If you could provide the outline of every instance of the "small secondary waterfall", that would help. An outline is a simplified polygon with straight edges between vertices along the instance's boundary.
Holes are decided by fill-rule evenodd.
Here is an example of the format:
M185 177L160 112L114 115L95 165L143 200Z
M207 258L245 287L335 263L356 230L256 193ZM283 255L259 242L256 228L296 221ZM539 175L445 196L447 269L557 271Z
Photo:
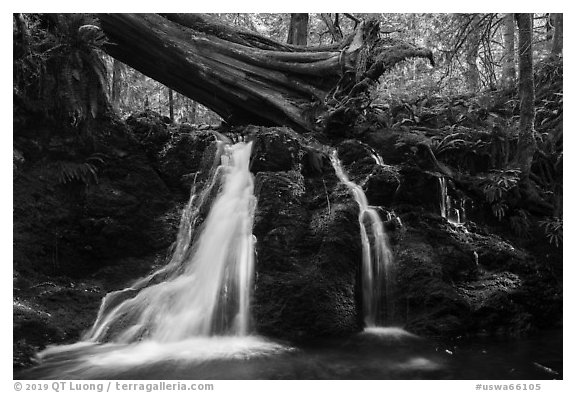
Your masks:
M439 180L440 200L439 204L440 206L440 213L442 217L447 219L451 223L457 225L463 224L466 219L466 213L463 201L459 200L453 201L448 194L447 182L445 177L439 177L438 180Z
M335 151L331 156L331 162L340 181L347 186L352 193L359 207L359 219L362 247L362 286L363 314L366 327L371 328L384 324L391 311L391 290L393 282L392 271L393 257L383 223L377 211L369 205L365 194L360 186L349 180ZM382 317L381 308L382 299L384 299L386 307L384 318Z
M137 282L129 288L109 294L104 300L97 319L91 330L85 335L84 340L94 342L112 341L118 343L133 343L143 339L158 342L176 342L194 337L217 335L232 335L243 336L248 334L250 318L250 297L254 272L254 240L252 230L256 199L253 192L253 177L249 170L249 165L252 143L239 142L233 146L218 141L219 145L216 159L221 159L221 164L214 167L206 186L197 194L193 188L190 199L182 214L179 232L171 259L165 267ZM218 188L218 193L203 224L199 233L194 236L193 229L201 210Z

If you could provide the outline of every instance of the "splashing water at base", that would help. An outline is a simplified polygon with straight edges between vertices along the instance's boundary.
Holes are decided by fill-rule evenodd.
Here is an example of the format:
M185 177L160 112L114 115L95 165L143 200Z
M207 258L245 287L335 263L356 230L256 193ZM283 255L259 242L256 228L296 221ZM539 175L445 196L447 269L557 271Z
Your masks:
M53 360L63 354L74 354L79 368L94 366L125 367L169 359L208 359L215 357L258 355L278 350L279 345L255 336L248 336L250 323L250 301L254 272L254 239L252 230L256 201L253 191L253 176L248 169L252 144L241 142L231 146L218 141L216 160L221 160L221 164L214 167L204 189L197 195L193 186L191 197L183 212L179 231L171 258L165 267L138 281L129 288L106 295L94 326L83 338L83 342L71 346L51 347L38 354L39 360ZM211 194L220 189L198 234L192 234L201 209L210 202Z
M393 258L383 223L377 211L368 205L367 198L360 186L349 180L335 151L331 154L331 162L339 179L352 193L359 207L359 218L362 246L362 273L363 311L364 321L367 328L374 327L385 322L386 317L381 317L381 302L383 298L386 303L386 311L388 318L391 311L391 289L393 284L392 273Z

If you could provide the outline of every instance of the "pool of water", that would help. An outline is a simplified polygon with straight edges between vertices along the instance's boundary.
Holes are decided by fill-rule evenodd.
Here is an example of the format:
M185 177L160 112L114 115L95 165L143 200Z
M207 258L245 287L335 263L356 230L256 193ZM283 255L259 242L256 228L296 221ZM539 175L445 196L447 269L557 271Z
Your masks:
M562 331L549 331L534 337L513 340L493 337L453 340L449 342L425 340L398 328L373 328L352 337L339 340L331 339L298 346L275 342L257 336L243 337L225 337L194 339L173 344L142 343L133 345L98 345L81 343L66 347L55 347L45 352L41 365L14 377L21 379L258 379L518 379L562 379Z

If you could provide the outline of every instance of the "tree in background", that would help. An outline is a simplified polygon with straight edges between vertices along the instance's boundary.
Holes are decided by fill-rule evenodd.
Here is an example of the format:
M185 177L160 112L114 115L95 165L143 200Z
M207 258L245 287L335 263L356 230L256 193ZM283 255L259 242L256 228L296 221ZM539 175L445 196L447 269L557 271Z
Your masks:
M174 121L174 105L173 90L169 88L168 87L169 113L169 117L172 122Z
M332 38L332 42L337 42L341 41L344 37L341 29L339 23L339 14L336 12L334 21L332 21L332 16L328 13L321 13L320 16L322 20L325 24Z
M289 27L287 43L300 46L306 46L308 41L308 33L309 15L306 13L292 13L290 19L290 23Z
M121 82L123 71L125 65L119 61L113 58L112 82L111 89L111 103L116 111L119 111L120 107L120 102L122 94L122 80Z
M555 13L551 14L551 18L554 28L554 32L552 40L551 54L558 56L562 54L563 48L563 13Z
M466 73L465 73L469 91L476 92L480 89L480 74L477 63L482 33L480 22L480 14L473 14L471 15L465 15L464 17L469 28L469 32L467 33L465 47L465 60L467 67Z
M532 38L533 24L533 14L529 13L520 13L515 15L519 33L519 79L518 88L520 103L520 108L519 131L516 161L521 172L521 179L528 183L534 154L536 150L536 143L534 135L534 120L535 116L534 103L535 90L534 83L533 58Z
M504 50L502 76L502 85L505 87L511 87L515 81L516 77L515 52L515 36L514 15L511 13L505 15L504 20Z

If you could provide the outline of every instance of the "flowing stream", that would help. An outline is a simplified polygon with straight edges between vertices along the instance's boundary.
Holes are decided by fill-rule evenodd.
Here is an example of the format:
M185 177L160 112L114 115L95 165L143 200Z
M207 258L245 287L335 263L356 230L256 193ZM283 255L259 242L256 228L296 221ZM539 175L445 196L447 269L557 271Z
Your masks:
M362 299L364 320L366 328L372 328L386 324L391 312L391 295L393 283L392 271L393 257L383 223L376 209L368 205L367 197L360 186L350 180L344 170L335 150L331 156L331 162L339 179L352 193L359 207L359 219L362 248ZM381 304L384 299L386 308L382 310ZM381 165L376 158L377 165Z
M70 345L49 347L38 354L38 359L54 366L64 359L65 368L55 367L53 376L71 374L78 378L95 377L94 373L116 371L167 360L194 361L218 358L249 357L284 350L283 346L250 334L250 299L253 285L255 254L252 230L256 201L253 191L254 183L249 167L252 143L239 142L233 145L219 141L215 162L203 189L197 193L194 185L188 203L183 211L179 230L170 260L165 266L123 290L110 293L104 298L96 321L80 342ZM201 217L201 212L209 206L209 212L196 234L194 229Z

